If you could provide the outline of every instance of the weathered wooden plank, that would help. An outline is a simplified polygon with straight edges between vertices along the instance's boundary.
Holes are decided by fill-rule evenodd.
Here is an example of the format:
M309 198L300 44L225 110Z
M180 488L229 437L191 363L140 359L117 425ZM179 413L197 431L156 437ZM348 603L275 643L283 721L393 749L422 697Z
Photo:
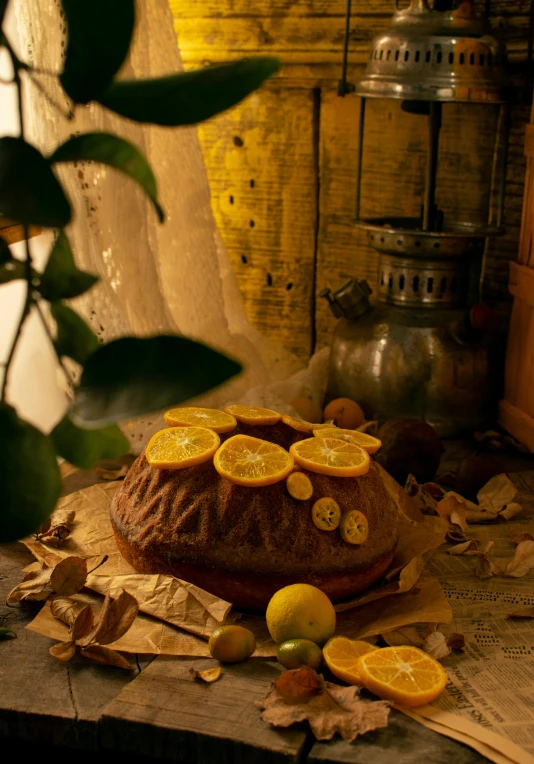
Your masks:
M312 305L315 247L317 167L315 144L315 102L313 90L286 90L264 90L250 97L238 107L199 127L212 194L212 208L228 249L250 320L269 337L305 359L311 351Z
M370 764L418 764L424 762L435 764L481 764L488 761L485 757L464 745L424 727L398 711L392 710L390 714L390 721L387 728L368 733L350 744L338 739L325 743L318 742L314 744L308 757L308 764Z
M282 668L278 664L256 661L224 666L221 680L209 685L195 681L189 672L192 667L202 670L218 665L216 661L209 659L174 659L160 656L146 669L106 708L101 721L101 739L104 747L192 764L213 764L217 762L267 764L296 762L303 751L306 735L304 728L276 729L262 722L255 701L264 696Z

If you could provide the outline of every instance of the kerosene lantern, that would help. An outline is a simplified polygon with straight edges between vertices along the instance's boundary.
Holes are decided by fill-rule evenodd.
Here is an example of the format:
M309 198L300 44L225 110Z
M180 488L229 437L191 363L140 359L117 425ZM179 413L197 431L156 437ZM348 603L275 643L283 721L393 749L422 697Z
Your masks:
M508 116L505 94L505 49L490 31L487 21L476 15L471 0L458 3L435 0L431 9L427 0L412 0L408 8L396 11L388 30L374 39L364 77L355 87L345 83L350 7L348 0L346 45L340 95L354 90L361 100L358 158L356 226L366 231L370 245L379 253L377 303L370 304L371 290L366 282L353 279L333 293L323 290L334 315L340 318L335 330L331 352L328 396L357 399L369 418L381 420L406 416L425 419L447 438L491 423L496 402L495 380L501 376L492 369L491 342L469 324L469 309L477 300L485 241L501 231L504 196ZM379 98L401 102L401 115L426 122L426 161L421 173L420 194L412 216L399 216L395 209L382 209L380 216L363 216L362 180L365 176L368 114ZM483 121L478 139L490 138L490 161L484 198L484 220L462 218L462 170L451 187L449 166L448 197L459 195L451 209L440 208L440 138L452 105L456 129L462 129L462 109L476 108L477 117ZM380 140L389 141L387 121L380 128ZM404 166L410 167L409 145ZM388 167L380 170L387 177Z

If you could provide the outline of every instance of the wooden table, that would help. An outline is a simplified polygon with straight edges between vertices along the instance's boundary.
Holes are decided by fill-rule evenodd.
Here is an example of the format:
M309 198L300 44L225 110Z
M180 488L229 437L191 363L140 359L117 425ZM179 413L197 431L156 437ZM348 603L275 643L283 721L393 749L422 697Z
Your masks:
M210 659L139 656L139 670L130 674L117 669L100 667L78 658L64 665L47 654L52 641L23 628L33 619L39 603L23 607L0 605L0 625L10 625L18 638L0 643L0 751L5 752L17 741L17 760L22 753L43 755L48 752L55 764L75 758L76 764L98 751L98 763L127 758L129 764L148 757L193 764L272 764L280 762L346 762L352 764L420 764L431 760L433 764L474 764L488 760L463 745L431 731L394 710L388 728L364 735L351 745L339 739L326 743L316 742L302 724L285 730L271 727L262 722L254 701L264 696L280 669L276 661L254 660L224 668L223 678L211 686L196 683L189 673L189 667L202 668L216 664ZM7 593L20 581L22 568L34 559L20 543L0 547L0 602L5 603ZM96 473L77 473L65 478L66 494L100 481Z

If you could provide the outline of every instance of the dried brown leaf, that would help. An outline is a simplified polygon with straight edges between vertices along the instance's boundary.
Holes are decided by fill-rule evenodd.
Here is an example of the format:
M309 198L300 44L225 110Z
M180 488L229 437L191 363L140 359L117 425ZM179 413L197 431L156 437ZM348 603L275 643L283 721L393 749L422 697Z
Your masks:
M425 640L422 649L438 661L446 657L451 653L451 649L445 636L441 631L435 631L428 636Z
M524 540L517 545L514 557L508 563L505 570L505 575L512 577L520 577L525 576L534 565L534 541L528 540Z
M532 533L524 531L510 538L513 543L517 545L523 541L534 541L534 536Z
M447 643L452 649L459 650L463 650L465 647L465 638L463 634L459 633L451 633L447 635Z
M51 526L66 525L71 528L73 523L75 519L76 514L74 510L68 509L58 509L53 512L51 519Z
M516 610L511 613L507 614L507 618L534 618L534 606L528 606L530 607L521 608Z
M410 474L407 479L405 487L406 492L415 502L420 510L425 514L434 514L438 501L442 499L445 493L443 489L436 483L431 482L423 484L419 484L414 476Z
M87 635L92 630L94 617L92 608L90 604L86 604L78 613L74 622L71 627L71 636L75 641L80 639Z
M477 495L478 502L480 507L495 514L499 514L505 507L513 502L517 494L518 490L507 474L503 473L493 477L480 490Z
M49 652L52 656L61 661L66 662L72 659L74 655L76 650L76 646L74 641L66 641L64 642L56 643L49 648Z
M85 648L81 648L81 653L84 657L102 664L116 667L128 670L133 670L134 667L119 653L111 648L96 644L94 644Z
M421 647L424 643L424 639L419 634L415 627L411 626L406 626L381 635L389 646L398 646L405 645Z
M495 523L499 519L499 515L488 511L482 510L475 512L468 511L466 517L468 525L491 523Z
M52 592L49 585L52 569L42 563L38 570L31 570L25 576L22 582L17 585L7 596L7 604L11 605L24 600L37 601L41 601L47 599Z
M190 670L191 675L197 680L202 681L206 683L210 683L214 682L218 680L222 674L222 670L220 667L218 667L203 670L199 670L192 668Z
M477 567L475 572L478 577L482 579L486 579L491 577L500 573L500 569L490 560L486 554L480 553L478 559Z
M446 535L446 540L452 543L458 544L470 540L461 528L454 526L455 527L450 527Z
M280 696L287 703L300 703L308 700L321 692L324 684L322 677L309 667L303 666L301 668L284 672L274 683L274 688Z
M62 545L65 540L70 536L70 528L65 524L50 527L45 533L42 533L37 536L37 540L48 545L56 548Z
M467 529L466 517L467 511L465 503L459 500L456 495L449 493L436 504L436 512L443 518L453 526L457 526L465 532Z
M71 599L62 597L57 597L52 600L50 607L52 615L59 620L66 624L70 628L74 623L78 614L83 607L80 603L77 603Z
M518 515L523 509L522 505L516 502L511 502L513 503L508 504L504 509L500 511L498 516L499 518L507 521Z
M87 575L87 564L86 559L78 556L70 556L57 563L52 572L50 582L53 589L58 595L69 596L78 592L82 589L86 581Z
M97 643L103 645L114 642L124 635L132 625L138 613L138 604L134 597L125 591L123 591L114 601L107 595L101 611L93 629L83 639L79 640L79 644L85 647L93 643Z
M102 467L97 466L93 468L97 475L104 480L112 481L121 479L125 477L129 469L129 465L124 464L117 468L113 469Z
M464 554L471 550L477 551L478 543L475 539L471 539L456 545L448 549L448 554L457 555Z
M285 727L307 720L314 735L319 740L329 740L337 733L348 742L352 742L360 735L372 730L387 726L389 711L388 703L384 701L364 701L359 698L359 690L355 686L343 687L323 681L317 674L315 680L318 690L313 694L308 694L302 702L288 702L280 693L276 685L285 675L303 671L304 667L291 672L285 672L264 699L257 704L263 709L261 719L275 726Z

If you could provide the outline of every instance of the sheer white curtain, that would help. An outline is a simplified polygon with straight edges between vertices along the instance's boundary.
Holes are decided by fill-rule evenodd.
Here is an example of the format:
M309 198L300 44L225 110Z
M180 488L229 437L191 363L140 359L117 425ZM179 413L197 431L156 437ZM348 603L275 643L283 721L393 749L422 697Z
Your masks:
M30 140L45 153L77 131L113 131L137 145L149 158L158 180L160 199L168 215L165 225L160 225L149 202L133 182L116 172L98 165L61 166L60 172L76 212L68 233L79 265L101 276L101 281L91 292L76 300L76 306L100 336L107 340L128 333L147 335L165 331L177 332L206 342L239 358L246 365L246 372L228 386L203 398L204 405L217 405L246 396L249 401L280 404L302 388L302 380L289 387L278 383L300 367L298 362L279 348L273 348L248 322L227 253L211 213L209 185L195 128L165 128L142 126L116 116L97 106L78 107L74 121L65 120L53 105L30 83L26 88L25 110ZM144 78L181 70L181 61L167 0L137 2L138 17L134 46L121 76ZM41 68L59 71L66 38L57 0L12 0L20 53ZM128 424L126 429L135 444L141 443L163 420L151 417ZM40 81L61 108L67 111L68 103L52 77L42 75Z

